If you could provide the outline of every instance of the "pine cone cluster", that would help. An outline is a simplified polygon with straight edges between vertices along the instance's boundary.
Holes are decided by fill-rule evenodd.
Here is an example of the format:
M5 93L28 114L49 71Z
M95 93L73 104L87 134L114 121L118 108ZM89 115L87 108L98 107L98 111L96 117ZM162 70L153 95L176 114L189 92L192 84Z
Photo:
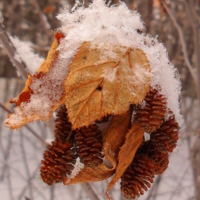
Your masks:
M44 153L44 159L41 161L42 165L40 169L42 180L49 185L52 185L53 183L62 182L63 180L66 175L71 173L71 171L74 167L74 165L76 161L77 155L75 149L73 145L74 141L74 137L71 137L69 141L66 141L67 138L71 131L71 123L69 123L65 106L62 106L59 111L57 115L56 123L55 136L56 138Z
M131 164L125 171L121 178L121 191L126 198L134 198L144 194L151 186L154 176L161 174L167 169L169 161L168 158L168 154L176 147L178 138L178 125L173 114L171 116L168 120L165 120L165 116L167 112L166 99L155 89L151 89L149 93L147 94L145 99L146 105L142 106L135 106L134 109L135 113L134 118L144 130L146 132L150 133L150 140L146 141L144 140L141 146L139 147ZM71 174L77 159L79 157L81 162L84 163L85 167L90 167L92 168L97 166L103 162L103 158L102 154L103 148L103 136L101 131L96 124L92 124L87 127L82 127L73 131L71 129L71 124L68 119L67 110L65 106L62 106L58 112L56 121L55 136L55 141L50 144L44 154L44 160L42 160L42 165L40 170L43 181L50 185L57 182L62 182L66 176ZM106 123L109 119L109 115L100 121L96 121L96 123Z
M56 124L55 129L55 139L52 143L44 153L44 158L41 162L43 163L40 169L42 180L49 185L52 185L53 183L62 182L66 176L66 175L70 175L73 169L76 162L76 158L79 156L82 163L84 163L86 167L90 167L99 165L103 162L101 153L103 144L102 143L102 133L97 125L91 125L88 127L83 127L79 130L74 130L76 131L71 132L71 124L68 119L66 106L61 106L57 114ZM73 134L69 137L68 139L69 134Z
M151 133L149 141L144 141L137 151L134 159L121 178L121 190L123 194L126 198L134 198L141 195L150 187L153 180L154 175L159 175L163 173L167 168L169 163L168 154L173 151L176 146L178 138L178 125L173 114L169 119L165 121L164 119L166 112L166 102L164 97L158 93L158 91L152 88L145 98L146 104L144 107L136 107L133 109L137 112L134 117L138 122L141 127L143 127L145 132Z
M144 106L140 106L135 109L136 113L134 116L134 119L136 119L140 125L142 127L143 127L145 132L151 133L155 131L160 127L163 122L166 112L166 101L163 95L159 94L159 91L151 88L149 92L146 96L144 100L145 104Z
M151 142L152 141L145 141L140 147L136 153L135 157L132 162L130 166L128 167L121 178L121 190L123 194L126 198L134 198L144 194L144 190L146 191L151 187L151 183L153 183L154 174L155 175L161 174L167 169L168 165L168 154L164 154L156 150Z
M90 167L96 166L102 163L103 161L102 153L102 132L99 130L97 125L91 125L88 127L84 127L79 130L76 130L75 138L77 151L78 155L80 158L81 162L85 164L85 166Z

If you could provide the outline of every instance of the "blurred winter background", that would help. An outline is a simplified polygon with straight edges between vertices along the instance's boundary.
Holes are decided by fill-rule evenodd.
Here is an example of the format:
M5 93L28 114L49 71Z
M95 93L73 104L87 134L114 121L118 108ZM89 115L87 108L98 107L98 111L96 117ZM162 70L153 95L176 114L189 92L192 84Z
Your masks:
M200 44L199 40L200 16L200 0L165 0L162 4L160 0L125 0L125 2L130 8L139 11L146 26L146 32L158 37L159 41L164 43L169 53L170 59L178 69L180 74L182 83L181 108L185 120L185 124L180 133L180 139L174 153L170 155L170 163L168 168L162 176L157 176L151 188L145 195L140 197L141 200L174 200L178 199L185 200L200 199L200 120L199 116L200 94ZM83 184L72 186L63 186L59 184L49 187L40 180L39 169L46 143L50 142L54 135L54 122L53 118L48 122L35 122L16 131L12 131L4 127L4 121L9 110L12 110L12 105L8 103L11 98L19 95L24 86L24 80L18 74L12 64L5 50L5 37L3 28L0 31L0 37L2 41L0 45L0 200L7 200L84 200L88 199L95 200L101 200L105 199L104 193L108 184L108 180L99 183ZM75 0L0 0L0 21L3 23L5 30L9 36L16 36L22 41L26 41L33 51L45 58L49 49L53 38L53 30L60 26L55 17L63 7L71 8ZM111 192L111 196L113 200L123 200L118 182ZM37 58L31 58L39 63L42 60ZM12 57L12 49L7 48L8 51ZM85 6L88 6L89 1L85 0ZM20 56L26 57L26 52ZM26 65L31 64L24 60ZM117 4L117 0L112 1Z

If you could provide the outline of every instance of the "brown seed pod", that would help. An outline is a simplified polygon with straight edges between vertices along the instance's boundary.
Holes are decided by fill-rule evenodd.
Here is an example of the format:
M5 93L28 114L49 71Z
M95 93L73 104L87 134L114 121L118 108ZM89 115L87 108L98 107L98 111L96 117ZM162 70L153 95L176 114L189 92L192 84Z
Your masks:
M138 150L141 153L143 153L154 160L155 162L156 167L155 169L155 173L157 174L161 174L167 169L169 161L168 158L168 153L162 153L155 148L150 139L149 141L147 141L143 142L143 143Z
M168 157L168 153L162 153L154 148L153 144L152 143L149 151L149 155L155 162L156 166L155 173L158 175L162 174L167 168L168 166L169 161Z
M66 141L68 135L70 134L71 130L71 125L68 120L67 115L67 111L65 107L66 106L62 106L58 112L56 121L56 125L55 134L56 140L52 142L52 144L48 146L48 151L47 149L44 153L44 159L41 161L42 165L40 169L41 176L44 182L50 185L57 182L62 182L67 174L70 174L72 169L74 168L73 164L75 164L77 156L75 147L74 146L74 136L71 137L69 141Z
M162 96L164 95L159 94L159 91L155 89L151 88L149 92L146 96L144 100L145 103L147 103L143 106L139 106L135 109L136 113L133 117L137 120L141 127L143 127L145 132L151 133L157 130L161 125L165 116L166 110L166 99Z
M63 144L57 140L54 142L52 142L52 144L48 146L48 151L47 149L44 153L44 159L41 161L42 165L40 169L40 173L43 180L43 181L49 185L52 185L53 183L62 182L67 174L70 174L72 169L74 168L73 164L75 164L77 155L76 157L75 149L72 144L68 143Z
M91 167L96 166L102 163L103 162L102 158L102 148L103 144L102 139L102 133L100 129L99 130L97 125L89 125L89 127L82 127L81 129L77 130L76 131L75 138L75 142L77 150L78 155L80 158L81 162L85 164L86 167Z
M155 149L156 150L161 152L164 153L172 152L175 147L176 147L178 138L179 131L177 130L179 129L178 125L175 120L174 116L172 116L166 121L165 121L159 129L151 134L151 140L153 145Z
M156 168L154 160L152 159L148 156L142 153L143 154L141 154L137 152L135 157L132 163L131 164L126 170L121 178L121 190L125 198L134 198L136 197L144 194L144 190L146 191L151 187L151 183L153 183L153 180L155 172L155 168Z
M71 131L71 124L68 120L67 110L65 106L66 105L62 105L59 110L57 114L57 119L54 121L56 122L55 129L54 134L55 132L55 138L61 140L63 144L64 142L65 144L66 139ZM72 140L74 139L72 138L71 138Z

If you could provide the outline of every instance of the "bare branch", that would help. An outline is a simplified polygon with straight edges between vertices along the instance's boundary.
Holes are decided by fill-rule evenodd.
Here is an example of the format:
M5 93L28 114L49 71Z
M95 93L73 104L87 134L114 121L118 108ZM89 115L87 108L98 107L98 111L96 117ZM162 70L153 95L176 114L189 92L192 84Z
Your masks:
M81 184L82 187L87 194L90 199L93 200L100 200L96 193L91 186L90 183L85 183Z
M24 125L39 141L45 146L47 146L47 144L40 135L37 134L30 126L26 125ZM13 113L8 109L0 102L0 107L4 110L9 113Z
M175 17L164 1L162 1L162 3L164 7L168 13L178 32L182 46L182 49L184 57L185 62L195 82L196 86L198 86L197 78L194 72L194 69L191 63L190 62L187 50L186 43L184 37L183 31L179 24L178 23Z
M197 72L197 76L198 80L196 81L198 81L197 88L198 91L197 91L199 102L199 110L200 108L200 55L199 57L200 53L200 49L199 36L199 25L197 21L196 21L194 16L193 15L192 6L193 8L192 2L191 0L188 2L189 1L184 1L187 11L192 27L193 31L194 39L195 55L195 59L196 59L195 65Z
M19 61L15 59L16 50L14 46L10 40L1 23L0 24L0 41L2 44L6 52L13 64L20 73L23 79L25 80L27 79L27 75L28 71L26 65L25 66L24 62L19 62Z
M21 141L20 139L21 146L20 144L22 153L24 165L27 177L29 181L28 180L29 184L29 186L30 196L32 200L33 198L32 184L31 180L30 171L27 160L26 152L24 148L24 136L22 132L20 132Z
M49 24L45 15L42 11L38 2L38 0L31 0L32 3L37 10L39 14L41 20L41 24L43 27L43 29L44 27L47 34L48 30L50 30L51 26L50 28L50 24Z
M200 17L196 11L195 9L192 1L190 1L191 9L192 9L192 13L198 22L200 26Z

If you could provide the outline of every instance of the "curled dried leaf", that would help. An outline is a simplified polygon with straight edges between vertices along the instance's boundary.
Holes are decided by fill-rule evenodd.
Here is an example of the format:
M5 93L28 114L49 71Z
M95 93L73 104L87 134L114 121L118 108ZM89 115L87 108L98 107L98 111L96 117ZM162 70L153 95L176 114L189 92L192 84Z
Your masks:
M120 148L124 142L126 133L128 132L128 129L130 125L131 112L129 109L129 111L122 115L116 116L113 117L111 121L110 125L106 133L103 138L103 155L105 156L104 160L105 161L97 166L95 165L88 166L86 164L84 167L74 178L70 179L66 177L64 181L64 184L72 184L84 182L93 182L103 180L111 176L115 173L115 170L117 165L117 161L118 153ZM121 126L118 125L121 124Z
M140 128L139 124L135 121L132 126L130 130L126 135L126 139L123 145L120 150L118 155L118 159L119 163L116 168L116 173L112 180L109 184L106 191L106 196L109 200L110 199L107 192L111 189L111 188L120 178L123 174L127 168L131 163L134 157L137 150L142 143L143 141L144 129L142 128Z
M105 156L105 164L109 166L109 165L115 168L117 164L117 156L119 152L120 148L124 142L125 141L125 137L127 133L130 126L131 116L131 112L130 110L124 114L115 116L114 115L111 121L110 125L106 133L103 138L103 153Z
M103 163L99 165L91 168L92 167L84 167L74 178L70 179L67 177L66 176L63 182L65 185L69 185L79 183L91 182L95 182L99 181L104 180L112 176L115 172L115 168L109 168Z

